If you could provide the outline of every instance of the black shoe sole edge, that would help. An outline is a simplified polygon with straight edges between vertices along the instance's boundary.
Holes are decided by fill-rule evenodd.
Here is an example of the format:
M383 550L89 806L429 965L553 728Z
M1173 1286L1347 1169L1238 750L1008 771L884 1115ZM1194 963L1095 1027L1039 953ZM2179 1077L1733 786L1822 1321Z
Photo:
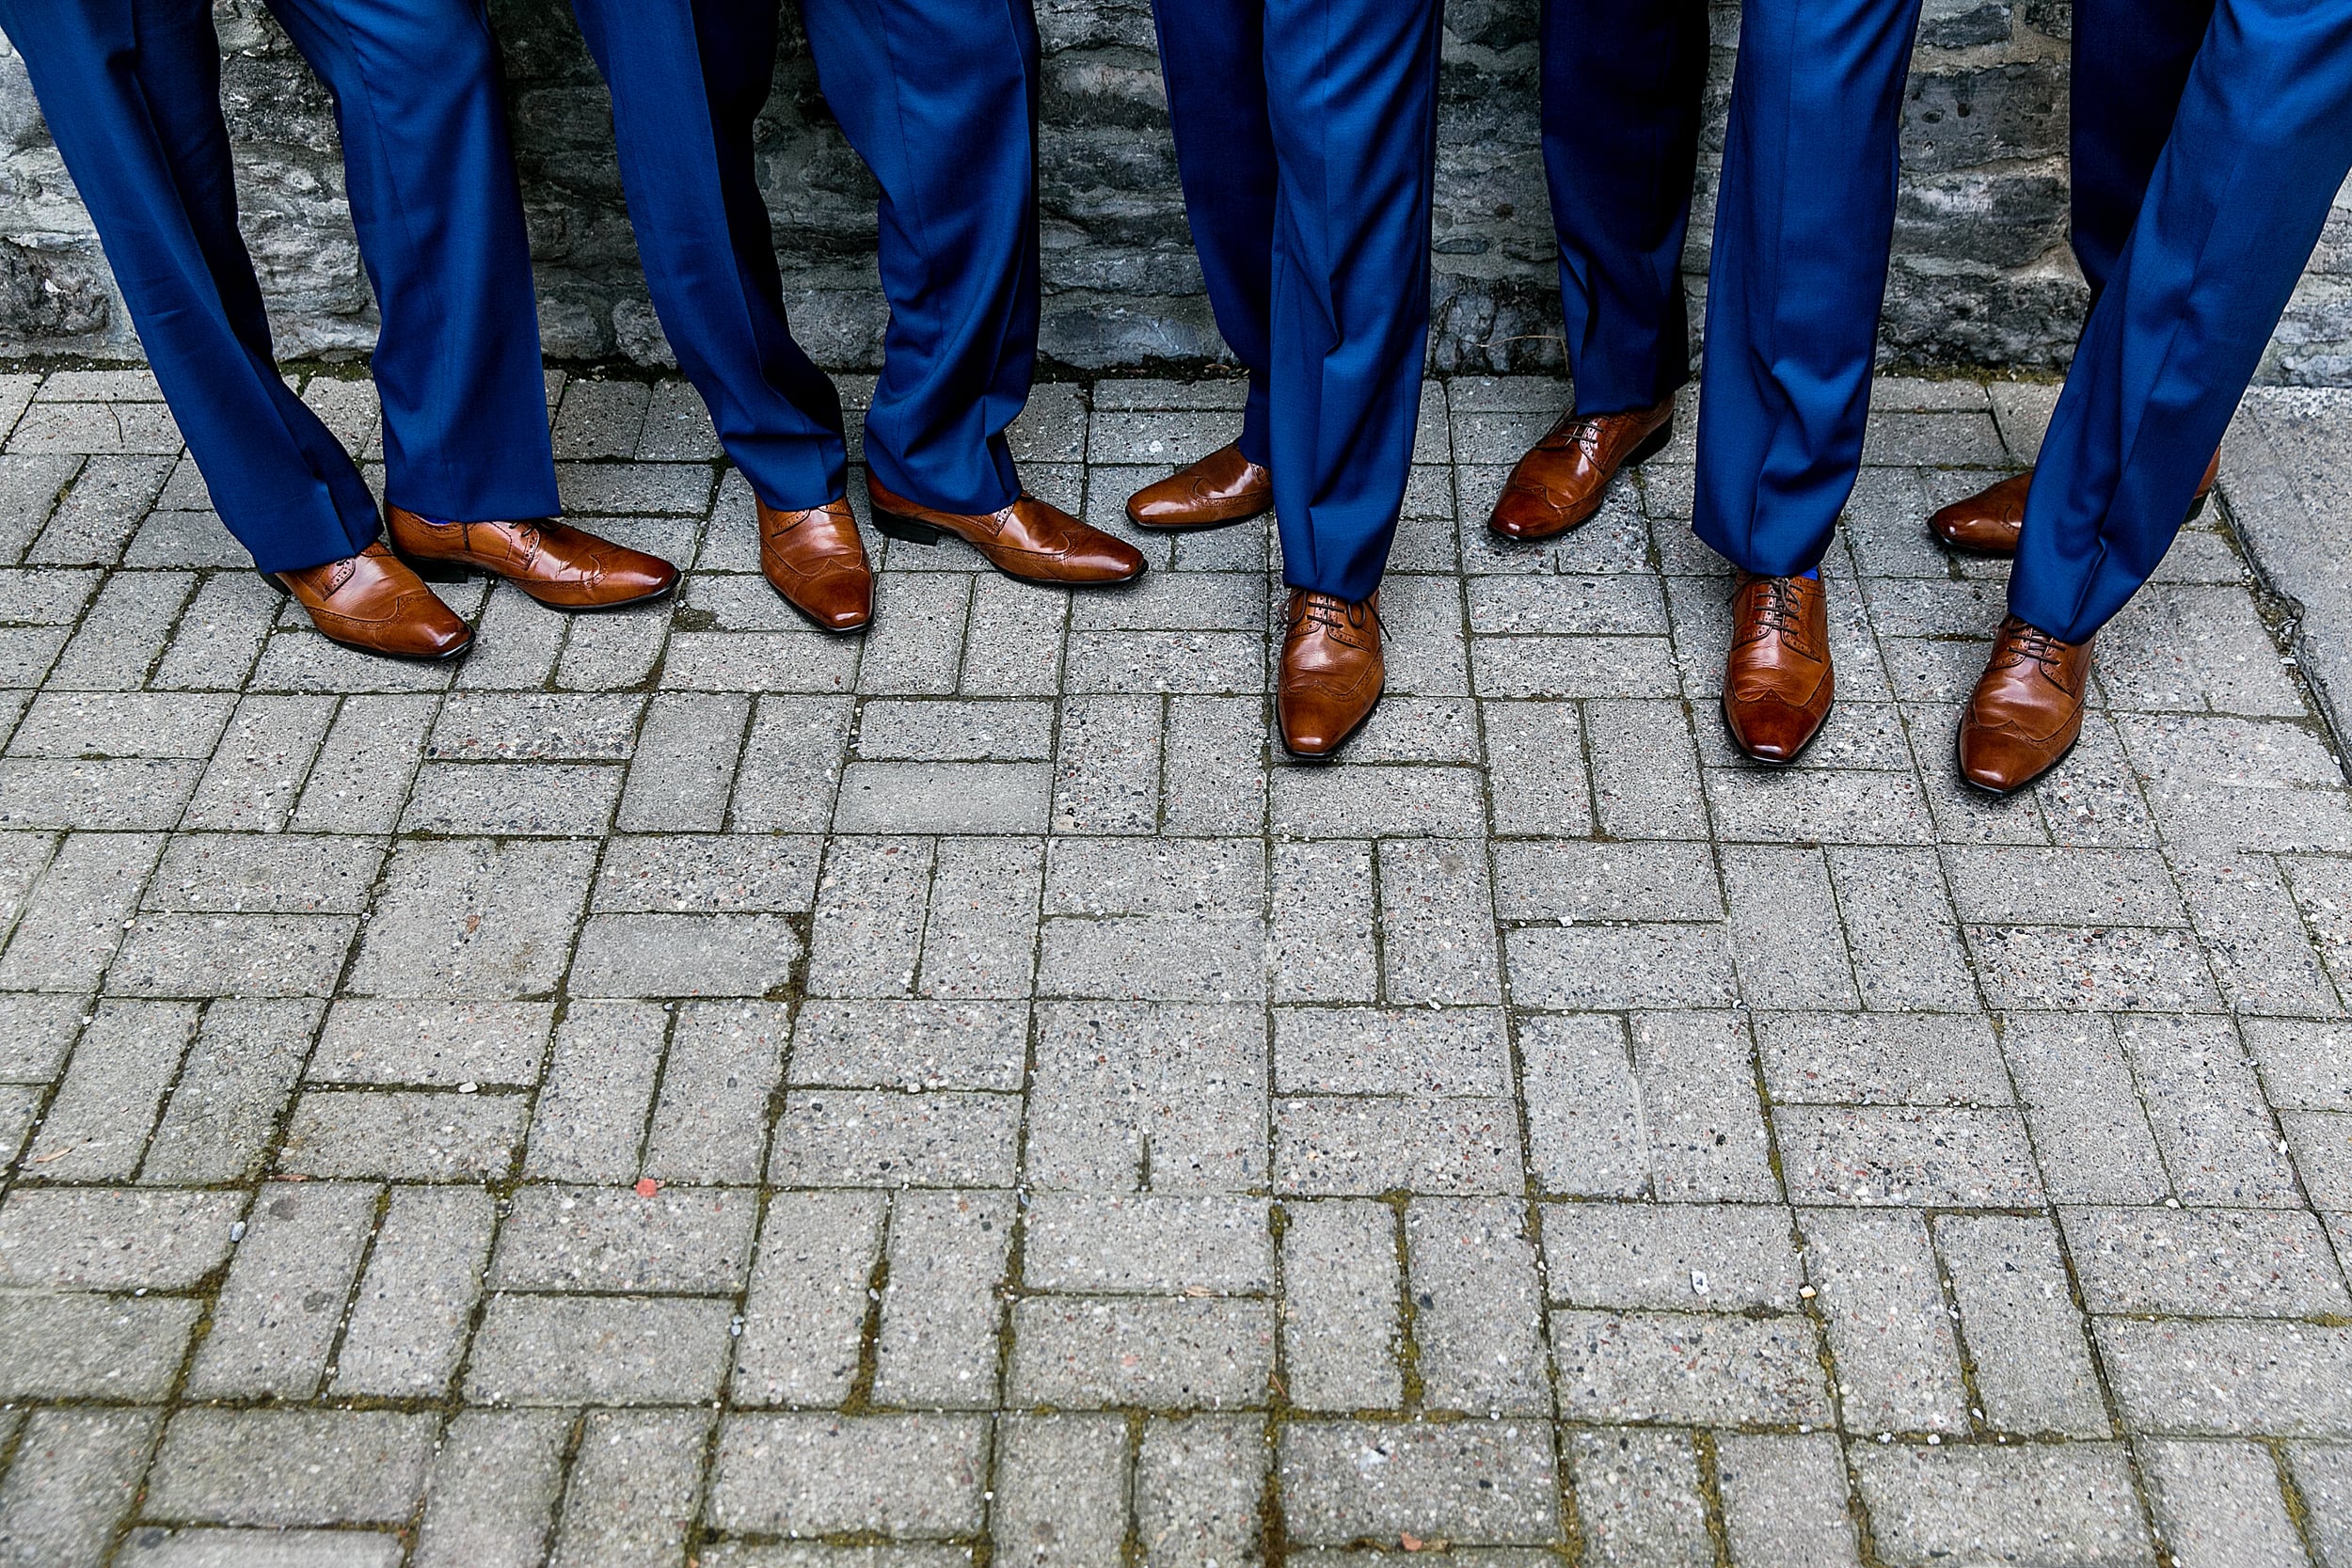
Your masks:
M1545 546L1576 531L1597 515L1601 503L1597 500L1593 511L1565 527L1546 534L1532 536L1514 535L1495 529L1490 515L1486 530L1494 539L1509 545L1531 547ZM1670 417L1666 424L1647 437L1622 460L1610 483L1614 483L1615 474L1642 466L1671 443L1676 434L1674 420Z

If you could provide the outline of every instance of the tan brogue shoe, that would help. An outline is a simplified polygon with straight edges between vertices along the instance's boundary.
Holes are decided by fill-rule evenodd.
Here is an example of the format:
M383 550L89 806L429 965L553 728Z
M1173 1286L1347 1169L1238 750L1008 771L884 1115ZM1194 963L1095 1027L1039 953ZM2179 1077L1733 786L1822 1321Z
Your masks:
M1773 765L1793 763L1819 732L1833 705L1834 678L1829 644L1824 587L1818 578L1767 578L1741 572L1733 607L1733 634L1723 695L1723 710L1731 736L1746 755Z
M1368 599L1353 603L1324 594L1294 589L1289 597L1277 694L1278 719L1282 743L1293 755L1313 759L1331 756L1368 720L1385 687L1385 670L1376 590Z
M1169 531L1216 528L1261 515L1274 505L1270 470L1247 459L1236 445L1228 444L1171 476L1138 490L1125 503L1128 515L1138 527Z
M763 576L785 600L821 628L838 633L863 629L871 621L874 585L873 574L846 498L815 509L782 512L757 502Z
M1581 416L1571 410L1516 465L1496 503L1488 526L1497 534L1521 542L1549 539L1581 525L1598 511L1609 484L1621 468L1641 463L1672 440L1674 400L1670 397L1652 407L1599 416Z
M989 515L956 515L924 507L890 492L869 470L868 484L876 526L891 537L928 546L949 535L971 545L994 567L1014 578L1043 584L1072 586L1108 585L1131 581L1145 571L1146 559L1133 546L1025 492L1012 504Z
M275 574L275 578L306 610L320 632L333 641L366 652L404 658L433 660L451 658L466 651L473 641L470 628L378 540L356 555L311 567Z
M1947 546L1966 553L2002 557L2015 555L2033 474L2030 470L2001 481L1984 490L1944 508L1930 517L1930 531ZM2207 466L2185 520L2193 521L2201 515L2217 481L2218 451Z
M411 562L484 570L507 579L541 604L563 610L607 610L644 602L671 593L678 581L678 570L668 562L553 520L436 523L401 507L387 507L391 546Z
M2004 621L1987 669L1976 687L1963 719L1958 738L1958 761L1963 777L1980 789L2003 796L2026 787L2062 760L2080 738L2089 674L2093 664L2091 643L2065 643L2011 615Z

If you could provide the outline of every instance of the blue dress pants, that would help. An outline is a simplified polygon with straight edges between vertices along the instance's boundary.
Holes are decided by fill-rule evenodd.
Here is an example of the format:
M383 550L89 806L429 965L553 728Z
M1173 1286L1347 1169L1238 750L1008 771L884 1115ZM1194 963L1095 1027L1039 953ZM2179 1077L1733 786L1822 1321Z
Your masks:
M344 150L349 203L382 323L373 370L384 414L388 499L431 517L470 521L552 516L558 510L528 246L507 135L495 48L479 0L268 0L272 10L332 94ZM0 0L0 25L24 57L52 135L92 219L147 355L222 519L265 572L300 569L350 555L377 536L378 510L348 454L278 377L259 286L237 227L233 169L218 98L219 57L209 0Z
M2187 58L2169 132L2100 290L2041 451L2009 590L2011 613L2064 641L2084 642L2118 612L2159 564L2320 235L2335 195L2352 166L2352 8L2317 0L2218 0ZM2185 8L2096 0L2076 11L2075 53L2108 65L2138 49L2177 63L2195 16L2181 15L2169 37L2153 20ZM2114 201L2115 175L2100 170L2093 198Z
M1017 499L1020 483L1003 433L1026 403L1034 367L1040 303L1034 153L1039 86L1038 41L1029 0L803 0L802 14L827 101L845 135L880 182L880 272L891 310L882 371L866 422L866 460L886 487L923 505L961 515L994 511ZM787 323L769 214L755 182L753 122L769 95L779 35L776 0L573 0L583 33L610 87L624 185L656 311L683 372L704 399L724 448L763 502L785 511L814 508L845 493L843 417L835 389L793 341Z
M1818 566L1858 474L1876 338L1895 222L1899 118L1920 0L1745 0L1712 248L1699 421L1694 529L1706 543L1745 571L1774 577L1798 576Z
M1155 0L1154 11L1186 209L1219 329L1251 376L1240 450L1271 469L1287 583L1354 602L1378 588L1407 483L1427 345L1440 3L1437 0Z
M1546 0L1541 18L1543 150L1557 240L1567 358L1578 413L1598 416L1653 406L1689 380L1689 325L1680 269L1695 171L1709 42L1706 0Z

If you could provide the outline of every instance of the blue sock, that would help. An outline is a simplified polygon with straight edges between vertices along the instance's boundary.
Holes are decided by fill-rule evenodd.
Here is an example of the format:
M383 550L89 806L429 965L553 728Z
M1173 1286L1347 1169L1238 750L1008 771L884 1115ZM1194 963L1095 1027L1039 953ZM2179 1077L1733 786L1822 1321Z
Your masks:
M1819 581L1820 574L1819 567L1817 567L1798 575L1801 578Z

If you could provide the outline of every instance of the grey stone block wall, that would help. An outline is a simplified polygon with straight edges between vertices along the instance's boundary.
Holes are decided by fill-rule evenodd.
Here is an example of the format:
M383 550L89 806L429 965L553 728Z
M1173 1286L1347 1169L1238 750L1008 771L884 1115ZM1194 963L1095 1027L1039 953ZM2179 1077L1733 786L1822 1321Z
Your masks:
M2086 295L2066 245L2067 0L1929 0L1904 112L1905 172L1882 344L1887 363L2050 369L2064 364ZM1084 370L1193 364L1222 353L1189 246L1168 135L1148 0L1038 0L1046 61L1041 198L1048 359ZM1454 0L1448 6L1437 245L1435 369L1476 372L1554 369L1562 362L1549 214L1538 143L1537 0ZM662 364L669 358L639 277L611 141L605 95L563 0L490 0L505 55L519 158L539 271L543 334L551 358ZM373 335L372 304L346 214L330 103L256 0L215 0L225 56L224 95L239 161L246 233L266 283L280 351L289 356L366 349ZM872 263L874 183L830 120L790 6L758 154L801 336L821 363L871 369L884 321ZM0 354L136 357L136 341L13 55L0 57ZM2338 214L2273 347L2265 380L2352 383L2352 215ZM1689 267L1693 297L1704 300L1707 237L1737 24L1737 5L1715 6L1716 63Z

